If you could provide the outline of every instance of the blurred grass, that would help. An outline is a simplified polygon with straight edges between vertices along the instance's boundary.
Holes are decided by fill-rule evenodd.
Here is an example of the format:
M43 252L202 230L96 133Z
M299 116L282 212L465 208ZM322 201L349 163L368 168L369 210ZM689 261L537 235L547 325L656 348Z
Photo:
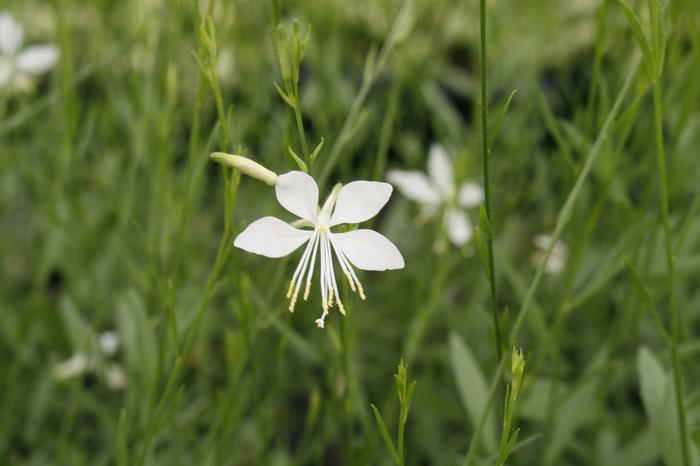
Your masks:
M217 68L224 106L232 106L229 147L220 147L217 108L190 51L198 51L196 4L186 0L76 1L11 0L2 4L26 26L27 43L54 41L61 47L60 65L30 94L0 94L0 464L233 464L237 465L390 464L369 407L376 404L393 430L398 407L391 378L400 357L405 356L417 385L406 432L406 464L462 464L479 413L479 399L496 366L487 284L473 246L436 253L433 247L440 225L415 223L416 207L396 193L373 225L398 245L407 263L405 271L365 275L367 300L349 302L350 381L340 365L340 315L332 312L326 331L312 325L321 305L315 295L290 315L283 298L294 258L277 262L235 250L212 284L212 296L188 353L180 351L205 293L227 214L235 232L262 215L284 216L267 186L243 178L234 208L224 212L223 178L207 158L212 150L240 150L279 173L291 169L286 146L298 144L294 118L271 84L279 79L272 37L278 23L297 19L312 30L300 84L305 129L309 142L326 141L314 174L319 176L361 85L367 52L382 46L402 5L399 0L216 2L213 13L219 51ZM672 425L658 411L673 412L669 357L646 300L622 261L630 261L666 323L665 269L654 144L653 105L648 77L640 72L577 200L562 239L570 252L562 275L545 275L517 343L524 348L527 366L516 418L522 439L542 435L513 455L512 464L676 465ZM509 309L512 323L535 273L533 236L550 232L629 70L626 66L638 47L616 1L488 1L491 118L513 89L518 89L493 146L492 180L499 307ZM384 168L424 169L429 144L438 140L448 148L461 178L480 182L479 136L476 118L478 2L415 0L410 29L392 51L368 93L328 180L383 179ZM671 227L677 250L676 297L680 313L681 349L691 432L698 428L698 366L700 218L697 211L700 134L700 9L692 0L668 1L666 62L662 79ZM96 336L106 330L117 329L122 340L116 359L126 370L126 389L110 390L96 347ZM78 351L94 356L98 369L64 382L53 377L54 366ZM346 411L350 413L352 461L346 461L341 448ZM486 438L476 450L487 465L494 449ZM646 2L629 3L648 26ZM182 372L167 390L175 366Z

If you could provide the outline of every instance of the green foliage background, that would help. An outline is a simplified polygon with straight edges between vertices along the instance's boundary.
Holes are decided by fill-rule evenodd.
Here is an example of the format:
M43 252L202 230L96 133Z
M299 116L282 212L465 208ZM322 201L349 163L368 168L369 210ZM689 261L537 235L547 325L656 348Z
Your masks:
M371 225L396 242L407 262L404 271L362 274L368 300L346 293L348 318L331 313L326 330L314 327L321 306L316 295L289 314L284 294L298 254L279 262L236 250L214 267L225 218L231 218L233 234L264 214L287 218L267 185L243 177L230 210L225 208L224 175L207 157L216 150L245 154L280 174L293 168L286 147L300 147L293 114L272 86L281 80L273 47L276 27L295 19L312 32L299 83L304 123L311 148L323 137L326 143L311 174L320 174L362 83L367 54L383 45L404 2L396 0L313 1L243 0L215 2L212 12L218 50L216 67L224 106L230 107L229 147L221 147L215 102L191 52L200 51L197 4L183 0L3 1L26 28L27 43L56 41L62 54L58 67L29 94L0 93L0 464L181 465L391 465L369 405L376 404L393 433L400 410L392 377L402 356L417 383L406 428L406 465L462 465L496 366L488 286L474 246L435 248L444 236L439 222L416 224L417 207L397 193ZM514 418L521 440L510 465L680 465L681 461L668 346L657 327L668 319L650 79L642 68L601 146L601 152L578 197L562 239L569 251L564 272L544 275L516 343L528 362ZM513 89L518 89L492 148L493 229L499 304L506 326L514 321L536 272L534 235L551 231L639 50L619 3L605 0L488 1L488 56L491 120ZM440 141L449 151L460 179L481 182L478 115L478 1L415 0L402 33L352 123L328 182L384 178L386 168L424 170L429 144ZM694 0L668 0L663 21L666 56L661 82L672 232L677 254L676 292L680 319L680 348L693 462L698 454L700 286L700 148L700 8ZM105 381L106 360L97 352L97 335L114 328L122 341L115 359L126 370L127 388L115 391ZM476 451L479 464L496 464L503 398L494 402ZM66 382L54 378L54 366L79 351L91 356L95 370ZM630 2L649 35L648 2ZM348 378L343 367L342 341L348 341Z

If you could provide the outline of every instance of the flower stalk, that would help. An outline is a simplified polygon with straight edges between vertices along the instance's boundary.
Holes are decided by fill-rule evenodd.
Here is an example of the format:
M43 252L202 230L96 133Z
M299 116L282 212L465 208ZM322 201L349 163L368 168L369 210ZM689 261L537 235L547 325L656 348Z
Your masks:
M483 168L484 202L485 219L489 230L486 235L487 263L487 275L490 285L491 302L497 358L500 360L502 356L502 340L498 314L493 245L493 237L490 231L492 227L491 188L490 158L488 124L487 62L486 47L486 9L485 0L480 0L479 6L480 18L480 39L479 54L480 76L480 103L479 108L480 114L481 148L482 164Z

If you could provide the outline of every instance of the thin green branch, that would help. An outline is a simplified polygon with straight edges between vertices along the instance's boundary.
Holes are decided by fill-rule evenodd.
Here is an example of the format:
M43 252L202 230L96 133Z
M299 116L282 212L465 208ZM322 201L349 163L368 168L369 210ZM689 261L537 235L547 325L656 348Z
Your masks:
M487 233L488 279L490 284L491 310L492 311L497 357L500 361L502 354L502 340L498 312L493 247L491 195L490 154L488 124L487 64L486 45L486 9L485 0L480 0L480 45L479 52L480 74L480 107L481 150L485 199L484 205L489 229Z

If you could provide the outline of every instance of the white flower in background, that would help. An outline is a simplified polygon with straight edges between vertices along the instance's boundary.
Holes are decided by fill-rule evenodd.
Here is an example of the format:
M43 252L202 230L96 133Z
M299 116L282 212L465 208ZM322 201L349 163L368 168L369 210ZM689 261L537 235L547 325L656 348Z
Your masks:
M289 310L293 312L302 283L306 277L303 299L308 299L317 255L320 263L321 294L323 313L316 323L322 329L329 309L336 303L340 312L345 314L334 272L333 253L352 290L358 292L361 298L365 299L363 288L353 268L380 271L404 268L404 259L393 243L381 234L369 229L362 229L341 233L331 232L331 228L341 224L354 224L368 220L375 216L390 198L392 187L386 182L355 181L345 185L336 185L322 207L318 207L319 189L312 177L300 171L292 171L275 178L276 197L283 207L300 218L295 224L310 229L299 229L277 218L268 216L255 221L236 237L233 245L247 251L269 257L276 258L287 256L307 242L306 248L292 278L287 295L290 300Z
M461 246L468 242L472 236L473 232L472 226L464 209L475 207L483 203L484 195L481 186L475 183L465 182L457 190L453 166L444 148L438 144L433 144L430 149L428 161L427 175L419 171L389 170L387 174L388 181L396 186L404 196L423 205L421 217L428 218L434 215L439 208L444 206L443 222L450 241L457 246Z
M106 371L106 380L109 387L113 390L121 390L126 388L126 376L121 366L117 364L113 363L109 365Z
M118 334L114 331L106 331L101 334L98 338L98 344L101 351L106 355L111 356L115 354L118 348L119 344L119 338Z
M0 88L6 87L19 90L26 90L31 88L34 78L48 71L54 67L59 57L59 50L54 44L45 44L29 46L21 50L24 40L24 29L9 13L3 12L0 16Z
M557 241L554 245L552 252L545 267L545 271L551 274L559 274L564 270L568 253L566 245L560 241ZM539 250L535 251L532 255L531 260L535 266L539 266L544 259L545 251L549 248L552 241L552 237L545 234L538 234L533 238L533 242Z
M53 369L53 376L58 380L66 380L80 376L86 373L101 373L104 377L108 386L114 390L120 390L126 388L126 376L123 369L119 364L112 362L105 368L104 364L106 364L110 358L114 356L119 346L120 339L118 334L114 331L107 331L100 334L97 339L97 345L91 356L87 353L83 351L76 351L70 358L55 365Z
M77 352L68 359L57 364L53 369L53 374L56 379L61 380L69 379L83 374L88 369L88 360L84 353Z

